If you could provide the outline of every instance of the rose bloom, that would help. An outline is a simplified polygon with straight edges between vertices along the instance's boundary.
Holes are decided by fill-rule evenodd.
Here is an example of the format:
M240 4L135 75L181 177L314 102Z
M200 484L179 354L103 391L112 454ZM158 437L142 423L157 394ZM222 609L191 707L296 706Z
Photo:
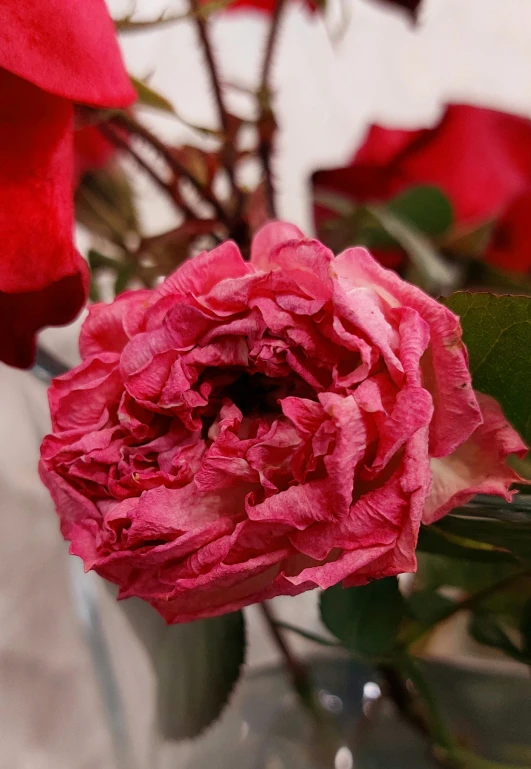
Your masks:
M452 205L456 233L469 231L492 221L495 225L484 258L495 266L518 272L531 272L531 120L499 111L470 105L449 104L436 126L414 130L400 130L375 125L371 127L363 143L346 167L318 171L312 176L315 191L340 194L362 204L386 202L409 188L420 185L434 185L442 190ZM404 253L397 249L378 249L377 256L385 266L399 267L404 259ZM318 228L338 216L318 202L314 212Z
M416 569L415 544L421 521L431 523L478 492L510 498L509 484L518 478L505 464L506 455L525 452L525 447L493 399L473 392L458 318L442 305L380 266L363 248L353 248L336 257L316 240L306 239L295 226L276 222L266 225L253 240L251 262L245 262L232 241L188 261L155 290L130 291L109 304L92 305L80 337L81 365L53 382L49 395L54 432L43 441L40 474L55 501L63 534L87 567L120 586L120 597L140 596L156 607L168 622L181 622L223 613L281 594L294 595L315 587L359 585L378 578Z

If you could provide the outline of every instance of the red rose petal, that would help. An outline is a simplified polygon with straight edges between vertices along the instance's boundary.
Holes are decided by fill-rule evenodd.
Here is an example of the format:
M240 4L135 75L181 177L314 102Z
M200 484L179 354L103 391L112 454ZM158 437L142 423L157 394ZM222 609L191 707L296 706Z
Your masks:
M83 305L87 288L86 265L72 245L73 214L72 185L73 153L73 110L70 102L50 95L4 70L0 70L0 234L2 242L2 268L0 272L0 309L3 333L0 343L0 359L18 366L29 366L32 360L33 335L41 326L61 324L72 320Z
M348 166L318 171L312 177L315 192L335 193L361 203L385 202L409 188L420 185L433 185L441 189L452 204L455 227L472 227L500 216L504 217L502 231L498 232L487 255L495 264L512 269L528 269L529 259L527 255L518 260L514 246L521 242L527 220L525 198L515 207L512 202L531 189L531 120L489 109L468 105L453 104L448 106L438 124L431 128L410 131L373 126ZM314 205L314 215L318 226L335 218L335 214L320 202ZM400 264L400 252L388 250L383 254L377 253L382 263L394 267Z
M76 102L110 107L127 106L135 100L136 95L124 68L113 24L103 0L25 0L4 0L0 7L0 66L49 92Z

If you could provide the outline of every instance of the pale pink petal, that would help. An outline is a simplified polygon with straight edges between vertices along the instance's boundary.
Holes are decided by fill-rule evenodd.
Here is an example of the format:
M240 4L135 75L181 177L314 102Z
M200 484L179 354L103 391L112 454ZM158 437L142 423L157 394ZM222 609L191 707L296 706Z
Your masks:
M266 224L257 231L253 238L251 246L251 262L257 269L266 271L270 269L269 260L269 256L274 247L287 241L304 239L304 234L294 225L280 221L273 221Z
M494 399L481 393L476 393L481 409L483 422L463 445L459 447L448 457L432 459L433 484L431 492L426 502L423 518L423 523L431 523L439 519L453 508L466 503L476 494L484 494L497 495L509 502L515 492L510 490L510 484L522 480L507 464L505 459L512 454L521 457L525 456L527 448L517 433L506 420L500 407Z

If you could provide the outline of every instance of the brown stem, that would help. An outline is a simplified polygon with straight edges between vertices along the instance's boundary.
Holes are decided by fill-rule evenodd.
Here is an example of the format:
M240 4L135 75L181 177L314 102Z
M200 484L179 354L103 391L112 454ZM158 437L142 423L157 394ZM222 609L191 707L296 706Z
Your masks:
M218 70L210 40L208 29L208 22L202 15L199 0L189 0L191 14L194 16L195 21L208 69L221 124L222 129L225 134L228 132L229 124L228 116L224 101Z
M404 718L418 731L426 738L430 738L430 730L426 721L420 713L414 697L408 688L400 673L392 665L380 665L378 669L384 681L387 694Z
M278 35L282 15L285 5L285 0L277 0L273 13L266 43L265 52L263 61L262 70L260 90L265 91L269 90L269 84L271 69L275 47Z
M140 168L153 180L156 185L166 193L185 216L192 218L196 218L195 214L182 198L179 194L175 186L161 178L158 174L124 138L109 123L101 123L98 127L100 132L116 147L125 151L132 157Z
M448 619L459 612L471 609L478 604L482 602L496 592L505 588L511 585L518 580L531 576L531 568L526 568L521 570L514 572L490 584L485 587L450 606L445 612L438 615L437 622L419 627L413 627L410 632L404 634L401 639L404 646L408 648L433 629L434 625L438 624Z
M286 669L294 689L298 696L301 704L312 721L314 728L312 732L313 741L309 747L313 756L318 758L324 766L332 766L338 749L343 742L342 737L332 717L321 707L306 666L297 659L286 642L281 631L278 626L273 612L265 602L259 605L269 631L283 658Z
M258 155L264 172L265 198L266 205L269 218L273 219L277 218L275 198L275 190L273 180L273 175L271 163L272 143L268 138L262 137L259 142L258 149Z
M276 217L275 194L271 162L271 158L273 147L274 119L271 107L271 92L270 81L273 58L283 12L285 5L285 0L277 0L273 14L266 43L258 95L260 107L260 113L258 121L259 138L258 153L264 173L266 200L269 215L272 219Z
M211 191L204 185L176 158L165 144L145 126L130 115L124 112L113 115L112 122L124 128L131 133L141 138L159 153L176 176L184 178L192 185L203 201L207 202L214 210L218 219L230 228L231 221L227 213Z
M234 148L228 145L228 138L230 130L230 122L224 99L221 81L209 34L209 22L201 13L200 0L189 0L190 11L194 18L209 73L222 131L224 144L221 154L221 160L229 178L232 190L237 194L237 200L242 201L236 184L234 166L235 156Z
M428 720L424 713L420 703L415 695L409 688L407 682L396 668L391 665L380 665L378 669L384 682L386 694L390 698L405 721L411 725L426 741L430 746L432 757L437 764L443 769L457 769L456 762L445 754L440 754L435 748L432 731Z
M296 658L290 648L276 622L272 609L265 603L261 603L259 606L271 636L281 654L288 674L292 682L294 688L301 697L306 698L313 688L305 665Z

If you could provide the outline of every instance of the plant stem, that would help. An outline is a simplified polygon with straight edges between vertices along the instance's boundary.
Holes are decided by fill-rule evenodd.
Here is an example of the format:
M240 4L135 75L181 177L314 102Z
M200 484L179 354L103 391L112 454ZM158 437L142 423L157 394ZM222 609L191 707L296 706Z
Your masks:
M229 142L230 122L226 107L219 73L209 34L209 23L205 15L201 13L201 8L199 0L189 0L190 12L194 17L206 62L217 108L223 137L223 146L220 157L229 179L232 190L236 195L238 202L242 199L236 184L234 165L235 155L234 147Z
M403 716L417 729L434 743L436 749L433 753L433 757L442 767L456 769L518 769L518 767L497 762L482 758L460 745L447 726L439 708L435 695L418 662L409 655L403 655L397 662L397 667L389 666L380 666L380 670L388 687L389 693ZM426 710L425 714L418 708L402 674L412 683Z
M288 674L295 690L304 701L306 702L313 689L306 666L296 658L283 636L279 628L279 624L276 619L272 610L264 601L259 606L271 636L281 654Z
M279 628L279 624L269 606L264 601L259 606L271 636L282 656L289 677L302 705L312 720L315 727L312 734L316 741L312 749L316 751L325 766L334 765L334 758L343 741L334 721L322 707L317 696L310 676L306 666L296 658L283 636Z
M153 180L155 184L169 196L182 213L191 218L196 218L195 214L187 204L182 199L175 187L161 178L158 174L136 151L129 142L124 139L110 124L101 122L98 126L99 130L112 144L128 153L135 161L140 168Z
M260 88L261 91L269 91L269 84L272 64L275 47L280 27L280 23L285 4L285 0L277 0L273 13L266 43L265 52L263 61Z
M212 13L226 8L232 4L233 0L214 0L203 5L195 12L174 15L164 14L155 19L143 21L135 21L128 16L113 21L117 32L122 33L128 33L143 32L154 28L158 28L198 17L205 19Z
M402 644L407 648L419 640L437 624L448 619L457 613L463 611L470 609L483 601L494 593L525 577L531 576L531 568L525 568L504 577L490 584L460 601L450 606L438 616L436 621L420 627L414 627L407 633L405 633L401 639Z
M227 133L229 125L228 116L224 101L220 79L210 40L207 22L201 12L199 0L189 0L190 10L195 19L196 25L206 61L212 87L219 115L221 127L224 133Z
M437 700L418 662L408 655L404 655L401 661L401 665L405 673L414 686L419 696L426 706L429 731L436 744L443 748L451 757L456 747L456 741L448 729L439 708Z
M122 112L113 114L112 122L124 128L132 134L142 139L157 151L177 177L182 177L190 183L204 202L208 203L214 210L218 219L229 227L231 223L228 214L210 190L174 156L170 149L154 134L145 126L127 113Z
M341 644L333 639L329 639L294 625L288 622L277 620L274 621L278 629L285 630L296 634L305 639L320 645L333 648L342 648Z
M415 730L419 732L430 745L433 759L444 769L459 769L461 765L449 760L445 751L442 755L432 748L440 746L439 719L432 716L428 718L419 706L420 704L408 687L407 682L400 669L392 664L378 666L378 669L384 681L387 695L392 701L401 715ZM442 727L443 742L446 742L446 730ZM406 676L411 677L408 670Z
M274 129L274 120L271 105L271 91L270 82L273 58L283 12L285 5L285 0L277 0L273 14L266 43L258 95L260 107L260 113L257 125L259 134L258 154L263 167L265 184L266 201L270 218L276 218L275 194L271 164L272 144Z

